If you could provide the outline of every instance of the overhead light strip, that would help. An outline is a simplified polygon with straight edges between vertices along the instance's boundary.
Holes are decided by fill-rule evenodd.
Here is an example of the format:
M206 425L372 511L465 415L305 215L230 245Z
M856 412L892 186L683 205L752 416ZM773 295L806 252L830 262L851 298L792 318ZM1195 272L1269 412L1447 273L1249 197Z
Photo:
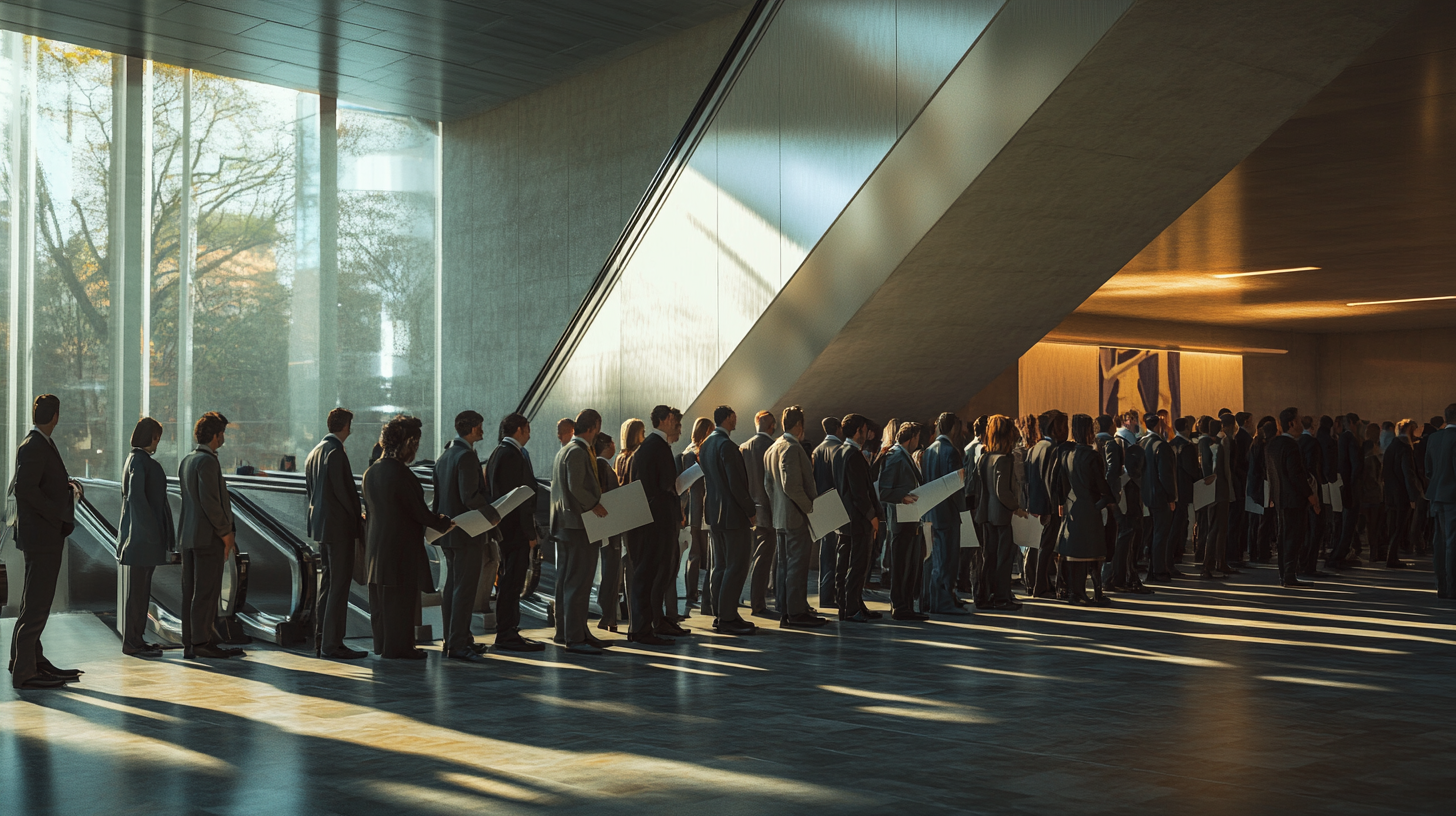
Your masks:
M1303 267L1278 269L1246 272L1214 274L1212 277L1221 279L1268 275L1293 272L1310 271L1316 271L1320 269L1319 267L1308 266Z
M1400 299L1347 303L1346 305L1350 307L1383 305L1452 300L1456 300L1456 295Z

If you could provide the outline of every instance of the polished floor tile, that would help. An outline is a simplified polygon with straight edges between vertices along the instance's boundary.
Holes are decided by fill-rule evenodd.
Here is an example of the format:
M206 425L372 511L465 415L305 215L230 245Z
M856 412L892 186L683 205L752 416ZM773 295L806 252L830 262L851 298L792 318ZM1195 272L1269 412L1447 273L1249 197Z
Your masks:
M115 633L94 615L56 615L46 633L47 652L60 664L85 668L84 682L63 692L0 692L0 814L457 814L461 813L672 814L924 814L928 813L1401 814L1450 812L1456 744L1456 604L1435 599L1429 571L1354 570L1306 590L1282 591L1267 567L1221 582L1185 581L1151 596L1120 596L1111 610L1029 601L1019 614L985 613L913 623L836 624L814 632L768 629L746 639L713 635L694 617L695 636L667 649L621 646L602 657L503 654L476 665L430 660L334 662L264 646L234 661L182 661L178 652L154 661L122 657ZM12 621L6 620L0 646L7 649Z

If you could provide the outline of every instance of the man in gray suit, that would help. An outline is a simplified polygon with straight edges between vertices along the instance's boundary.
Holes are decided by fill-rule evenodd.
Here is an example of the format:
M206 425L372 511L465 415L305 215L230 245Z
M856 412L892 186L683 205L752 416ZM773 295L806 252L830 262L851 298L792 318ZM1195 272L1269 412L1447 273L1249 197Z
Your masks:
M756 434L739 448L744 460L749 492L755 504L754 533L754 544L750 570L750 610L754 617L772 617L767 610L767 594L773 583L776 539L768 493L764 489L764 457L774 440L773 435L776 429L775 419L769 411L760 411L755 417Z
M494 530L473 538L458 526L436 541L443 551L447 567L441 602L442 610L442 652L449 658L467 661L479 661L487 646L475 643L471 625L485 554ZM468 409L456 416L454 423L457 434L434 464L433 512L452 518L477 509L493 524L499 525L500 517L490 503L490 493L474 445L484 438L482 414Z
M305 474L308 498L307 521L310 536L317 544L322 566L321 584L317 600L316 625L316 654L338 659L362 659L368 652L348 648L344 644L350 588L353 576L357 542L363 537L361 501L344 444L350 435L353 414L340 406L330 411L327 418L328 433L310 453L306 461Z
M763 486L770 499L773 526L776 533L776 597L781 627L821 627L828 621L811 613L807 601L807 572L811 541L807 518L813 511L813 499L816 492L812 463L800 440L804 424L803 409L798 406L789 406L782 413L784 433L769 449L764 458Z
M921 484L920 473L911 456L919 446L921 427L918 423L907 422L896 431L896 442L883 462L878 483L879 497L888 514L887 546L890 552L890 589L892 618L896 620L928 620L930 615L914 610L914 604L919 594L918 582L924 557L918 547L920 527L919 521L898 522L895 505L916 503L918 497L911 495Z
M593 443L601 425L601 415L593 409L584 409L574 422L574 436L560 448L553 461L550 514L552 534L557 543L556 612L558 637L568 651L577 654L600 655L605 644L589 634L587 624L591 588L597 563L597 543L588 540L582 518L587 512L603 518L608 513L600 504L602 490L599 484Z
M1433 566L1436 576L1438 597L1447 600L1456 599L1456 424L1456 402L1446 407L1444 413L1446 425L1428 438L1425 454L1425 466L1429 481L1426 493L1436 525Z
M837 417L824 417L821 422L825 437L812 453L813 473L817 496L825 494L835 489L833 462L836 451L843 442L840 436L841 422ZM840 608L835 586L836 565L840 536L839 531L830 531L819 542L819 608Z
M57 668L44 657L41 640L56 590L66 538L74 529L74 500L82 493L79 485L70 479L52 435L59 420L60 399L50 394L37 397L33 405L33 426L17 450L16 471L10 488L16 503L16 545L25 558L24 580L19 611L13 630L10 663L13 686L18 689L53 689L79 680L80 670Z
M748 575L753 526L756 510L750 493L744 458L729 436L736 428L736 414L730 406L716 407L713 417L716 428L703 443L699 460L703 470L705 487L705 514L713 549L712 571L710 579L712 607L715 611L714 631L737 635L753 634L756 627L742 618L738 610L744 583Z
M193 433L198 446L182 460L179 469L182 504L178 529L179 547L183 556L183 598L182 605L184 657L228 658L243 655L243 650L222 647L214 628L220 600L224 565L236 548L235 525L228 493L216 451L225 443L227 419L219 412L208 412L196 422Z

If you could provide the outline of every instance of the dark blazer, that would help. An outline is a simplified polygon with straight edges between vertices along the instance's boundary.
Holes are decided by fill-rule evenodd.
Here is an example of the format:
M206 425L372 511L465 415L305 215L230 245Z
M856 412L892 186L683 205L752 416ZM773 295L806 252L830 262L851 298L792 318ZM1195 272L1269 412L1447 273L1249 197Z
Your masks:
M829 435L811 451L811 459L816 486L816 495L822 495L835 487L835 483L833 471L833 460L835 452L844 443L838 436Z
M223 537L236 529L231 509L230 498L216 453L208 445L200 444L184 458L179 467L179 478L182 500L178 526L179 546L181 550L195 549L223 551Z
M1237 430L1233 440L1233 448L1231 461L1234 484L1238 495L1242 496L1245 488L1248 469L1248 464L1253 441L1253 436L1240 425ZM1242 507L1242 503L1239 503L1238 507Z
M706 489L705 478L699 478L680 499L680 510L686 510L690 530L703 530L704 520ZM688 446L677 458L677 468L679 473L685 472L694 465L701 465L701 451L693 446Z
M1361 441L1357 439L1354 433L1347 429L1340 434L1337 446L1337 472L1346 488L1352 490L1362 474L1364 462Z
M1266 506L1265 483L1267 476L1266 465L1267 443L1260 437L1255 439L1250 448L1247 467L1244 495L1252 499L1261 506Z
M1200 468L1200 478L1214 477L1215 502L1228 502L1232 497L1228 460L1231 456L1229 441L1209 433L1199 438L1198 449ZM1191 492L1189 498L1191 502Z
M862 450L849 442L845 442L834 451L833 468L835 484L848 515L855 526L867 530L875 518L884 518L884 511L871 477L869 463Z
M1301 433L1296 440L1297 446L1308 473L1315 478L1317 483L1324 484L1323 454L1318 440L1311 434Z
M662 436L649 432L643 442L632 455L628 469L628 481L641 481L655 523L669 526L675 530L679 527L682 515L676 488L677 471L675 458L670 446Z
M1428 480L1426 495L1431 502L1456 503L1456 427L1448 425L1428 437L1424 465Z
M38 430L31 430L18 448L13 486L17 512L16 547L22 551L40 551L63 548L66 537L74 530L74 500L67 470L56 446Z
M504 517L498 528L504 541L525 542L537 539L535 519L538 500L536 479L521 449L512 441L502 439L489 458L486 467L486 478L490 495L502 497L517 487L524 486L531 488L532 493L523 503Z
M1329 484L1333 484L1339 474L1338 451L1338 442L1333 433L1322 428L1316 432L1316 440L1320 447L1321 459L1321 482Z
M1014 511L1019 509L1019 498L1014 486L1012 456L1005 454L986 453L982 457L970 477L971 489L974 493L976 508L974 518L978 523L999 526L1009 526L1012 522Z
M122 484L122 510L118 530L118 563L134 566L160 566L170 563L170 553L177 547L174 522L167 494L167 479L163 468L145 449L133 448L124 466Z
M1028 512L1037 515L1044 515L1053 511L1053 505L1047 494L1047 474L1054 469L1053 457L1056 445L1052 440L1043 438L1029 449L1025 457L1024 506Z
M1123 449L1121 445L1117 444L1112 434L1098 433L1096 437L1098 447L1104 459L1105 465L1105 471L1104 475L1111 492L1109 504L1116 504L1122 494L1121 478L1124 471L1123 456Z
M772 528L772 507L768 493L764 488L763 480L765 467L764 462L765 455L774 442L773 438L765 433L759 432L738 448L744 460L749 492L753 499L755 506L756 526Z
M1072 449L1062 455L1062 465L1059 469L1065 489L1065 498L1056 548L1057 553L1069 558L1102 558L1106 556L1106 529L1100 512L1112 501L1112 492L1106 481L1104 459L1089 445L1074 445Z
M425 592L434 590L424 538L426 526L441 532L449 527L449 519L433 513L425 502L422 484L406 464L393 457L383 457L365 471L363 482L363 501L367 514L365 559L368 584L414 588Z
M1197 443L1176 435L1168 444L1174 448L1176 465L1175 480L1177 487L1178 502L1182 504L1191 503L1194 483L1203 477L1201 457L1201 451Z
M889 512L895 505L899 505L903 499L921 485L918 469L915 465L911 456L904 448L897 444L890 451L883 462L878 483L878 497L883 504L888 506L888 534L893 536L899 528L894 512Z
M716 427L702 445L699 462L704 471L705 503L704 509L707 523L732 530L747 529L753 525L756 509L749 486L744 457L740 450L732 441L728 433Z
M492 496L480 462L473 446L458 436L447 447L435 464L433 469L434 483L432 511L452 518L472 510L480 510L487 520L497 524L501 521L491 502ZM489 539L490 531L472 539L464 530L456 529L436 541L438 546L453 548L471 546L484 546Z
M964 467L963 451L943 436L938 436L926 449L922 459L922 471L925 482L929 482L947 475ZM964 489L957 491L925 514L922 520L931 522L937 528L959 527L961 523L961 513L967 510Z
M1422 496L1419 479L1416 471L1412 446L1407 437L1398 435L1385 452L1383 467L1384 477L1384 498L1387 504L1404 505L1418 501Z
M1308 471L1297 441L1284 434L1280 434L1269 441L1266 451L1266 470L1270 484L1270 493L1274 508L1282 510L1303 508L1313 492Z
M307 523L310 536L317 542L351 542L362 537L361 502L344 445L335 435L329 434L312 450L306 460L305 475L308 498Z
M1150 432L1140 443L1146 455L1146 463L1143 476L1142 497L1144 505L1151 509L1177 500L1176 476L1176 464L1172 447L1158 435Z

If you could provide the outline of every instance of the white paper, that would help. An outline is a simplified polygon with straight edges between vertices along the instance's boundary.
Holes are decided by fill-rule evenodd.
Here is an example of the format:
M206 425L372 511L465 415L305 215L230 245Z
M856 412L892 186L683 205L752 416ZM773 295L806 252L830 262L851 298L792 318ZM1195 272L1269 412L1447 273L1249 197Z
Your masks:
M687 527L680 530L678 539L680 554L685 553L691 545L691 530Z
M1262 506L1251 497L1245 496L1245 511L1251 513L1259 515L1263 515L1266 509Z
M932 523L923 521L921 525L923 537L923 561L927 561L931 558L932 542Z
M850 523L850 519L839 494L836 490L830 489L813 500L813 511L807 518L813 540L818 540Z
M897 522L916 521L932 509L962 489L964 478L963 470L958 469L920 487L908 494L918 497L914 504L900 504L896 506Z
M1016 545L1033 549L1039 548L1042 531L1042 525L1040 520L1034 516L1024 517L1013 515L1011 524L1013 535L1013 540Z
M503 518L522 504L529 498L537 493L534 487L522 485L515 488L492 504L499 516Z
M1125 472L1120 476L1120 488L1117 506L1120 515L1125 515L1127 512L1127 502L1126 489L1131 480L1131 475Z
M675 486L676 492L680 495L689 490L695 482L702 478L703 472L700 463L695 463L677 477Z
M473 538L484 534L496 526L494 522L489 521L480 510L472 510L458 516L453 519L457 525L461 529L469 536Z
M1206 484L1202 478L1194 482L1194 488L1192 502L1193 511L1197 511L1214 503L1216 499L1216 484Z
M589 511L581 515L588 541L605 542L611 537L653 522L652 514L646 499L643 485L639 480L603 494L600 505L609 513L606 517L600 517Z
M1328 486L1329 490L1329 502L1333 512L1339 513L1343 512L1342 492L1343 480L1342 476L1337 476L1336 481Z
M1108 522L1109 518L1109 508L1103 507L1101 512L1102 518L1102 522L1105 527Z
M965 511L961 513L962 524L961 529L960 548L977 548L981 547L973 518L973 514L969 511Z
M1149 508L1146 504L1142 504L1142 516L1146 518L1152 516Z

